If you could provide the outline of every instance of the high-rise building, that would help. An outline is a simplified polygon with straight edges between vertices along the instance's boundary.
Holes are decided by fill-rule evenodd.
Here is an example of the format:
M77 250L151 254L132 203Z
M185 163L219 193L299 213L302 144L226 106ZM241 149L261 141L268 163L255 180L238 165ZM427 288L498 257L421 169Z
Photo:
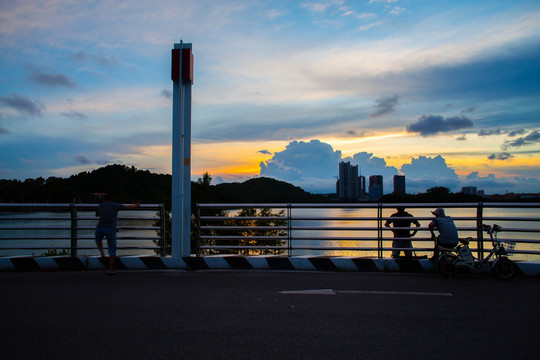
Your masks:
M381 198L383 194L383 177L380 175L371 175L369 179L369 198L372 200L377 200Z
M405 185L405 176L401 175L394 175L393 179L394 193L395 194L405 194L406 190Z
M337 185L338 196L343 199L348 199L353 200L358 199L359 195L359 187L358 166L351 165L350 162L343 162L343 161L339 163L339 177Z
M461 191L462 193L470 195L477 195L477 187L475 186L464 186Z

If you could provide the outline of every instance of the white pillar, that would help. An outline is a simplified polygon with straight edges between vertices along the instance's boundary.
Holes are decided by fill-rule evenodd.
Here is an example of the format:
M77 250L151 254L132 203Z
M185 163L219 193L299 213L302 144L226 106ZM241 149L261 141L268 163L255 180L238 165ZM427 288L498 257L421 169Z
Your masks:
M192 44L180 42L174 45L172 60L173 98L172 174L172 257L190 256L191 194L191 93L193 65L191 54ZM182 53L189 50L189 67L181 63L186 60ZM179 54L175 60L174 50L180 50Z

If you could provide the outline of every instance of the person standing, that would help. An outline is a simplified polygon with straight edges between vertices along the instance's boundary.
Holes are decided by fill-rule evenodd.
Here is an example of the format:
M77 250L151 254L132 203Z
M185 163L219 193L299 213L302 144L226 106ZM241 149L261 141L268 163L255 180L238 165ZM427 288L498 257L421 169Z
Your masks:
M106 257L103 248L103 238L105 237L107 240L109 259L109 268L108 275L114 275L114 262L115 264L117 245L116 246L117 239L116 235L117 229L117 215L119 210L127 210L141 207L139 202L133 205L124 205L113 202L110 194L105 194L103 198L103 202L97 207L96 214L99 218L95 231L95 241L102 257Z
M441 208L437 208L436 210L432 211L432 214L436 216L428 226L431 233L432 238L434 241L434 254L430 260L438 260L439 252L439 246L447 248L453 248L458 245L459 241L458 236L458 232L454 222L452 218L445 215L445 211ZM434 229L436 229L440 232L438 236L435 235Z
M415 224L416 228L420 226L420 224L410 213L406 212L404 207L396 207L397 212L389 216L396 219L388 219L385 224L385 227L390 227L392 223L395 228L407 228L411 227L411 224ZM392 257L395 258L399 257L401 250L398 248L412 248L412 244L410 240L399 239L395 239L392 244L394 249L392 252ZM412 235L409 229L393 229L394 238L410 238L416 234L417 230L413 231ZM412 250L404 250L404 254L408 257L412 257ZM403 219L397 219L398 218L405 218Z

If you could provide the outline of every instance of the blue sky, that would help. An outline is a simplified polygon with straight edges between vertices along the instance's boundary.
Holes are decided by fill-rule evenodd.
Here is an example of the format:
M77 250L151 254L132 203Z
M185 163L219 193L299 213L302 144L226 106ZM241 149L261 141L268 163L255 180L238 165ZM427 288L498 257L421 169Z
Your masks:
M0 1L0 179L65 176L115 163L130 165L160 173L170 173L172 113L170 69L170 49L181 40L192 43L195 60L192 131L192 172L195 178L208 171L216 181L239 181L256 176L270 176L293 183L313 192L333 192L340 160L360 165L361 175L383 174L386 192L391 191L391 175L405 174L408 192L420 192L432 186L449 186L454 192L469 184L490 193L540 192L540 7L539 1L407 1L403 0L327 1L95 1Z

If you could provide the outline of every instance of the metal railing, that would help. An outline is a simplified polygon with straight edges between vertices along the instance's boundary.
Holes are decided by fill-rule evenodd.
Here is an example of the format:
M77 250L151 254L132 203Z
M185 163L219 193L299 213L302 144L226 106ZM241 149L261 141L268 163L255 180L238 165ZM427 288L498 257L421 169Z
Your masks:
M39 255L69 255L76 258L81 250L96 252L96 246L94 240L94 231L98 219L95 215L97 204L14 204L2 203L0 207L0 256L21 255L35 255L34 251L45 251ZM163 238L166 232L165 211L162 204L145 204L136 209L120 210L118 218L118 251L125 254L147 252L152 252L164 255L165 249L165 242ZM104 240L104 248L108 247Z
M197 254L281 254L290 256L319 254L325 255L385 257L394 249L391 243L395 240L412 240L414 253L421 256L433 253L433 245L428 226L434 217L430 212L441 206L455 221L461 238L472 237L471 249L480 257L492 247L490 237L482 231L482 224L498 223L503 226L503 232L499 234L499 240L510 240L516 242L515 256L527 260L540 255L540 203L413 203L401 204L348 203L344 204L197 204L194 231ZM384 227L385 223L398 206L404 206L421 223L421 227L399 228ZM419 230L414 238L394 238L392 230ZM263 214L256 210L267 209ZM396 248L403 251L411 248Z

